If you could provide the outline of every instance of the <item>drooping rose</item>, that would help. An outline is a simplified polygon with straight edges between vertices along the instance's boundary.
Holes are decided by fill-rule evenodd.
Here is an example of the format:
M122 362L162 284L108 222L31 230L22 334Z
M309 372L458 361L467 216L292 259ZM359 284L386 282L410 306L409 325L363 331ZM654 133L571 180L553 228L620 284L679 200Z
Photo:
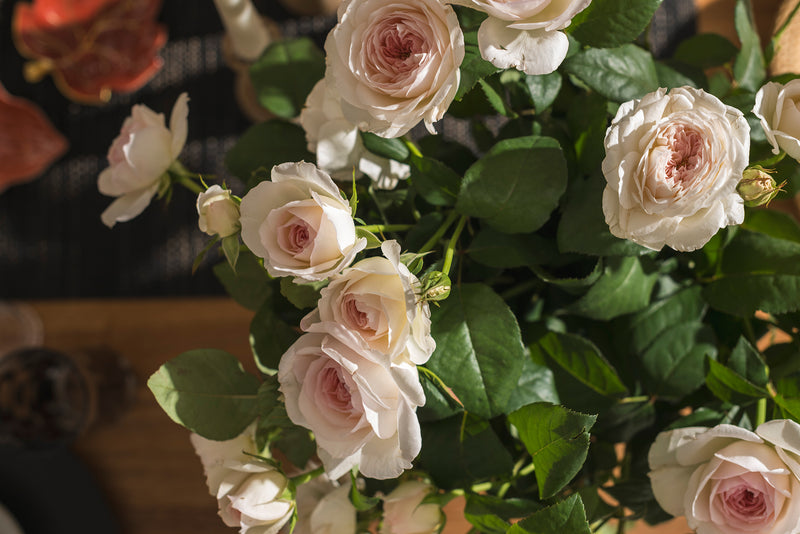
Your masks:
M235 233L240 229L239 218L239 210L238 206L231 197L231 191L222 189L219 185L213 185L198 195L196 206L198 214L198 225L200 230L211 236L218 235L223 238Z
M800 425L790 420L774 420L761 425L753 432L731 425L721 425L711 428L697 427L683 428L659 434L649 452L650 478L655 497L664 510L675 516L685 515L689 526L701 534L792 534L800 531Z
M312 164L304 162L278 164L271 171L271 181L262 182L252 189L242 199L240 207L241 236L246 246L256 255L264 259L266 269L273 277L292 276L308 280L322 280L339 272L351 263L358 252L366 247L366 239L356 237L352 211L329 176Z
M134 105L131 114L124 122L119 136L115 138L108 152L109 167L100 173L98 180L98 189L104 195L118 197L101 215L102 222L110 227L138 216L149 204L167 170L177 159L186 142L188 131L188 94L182 93L176 101L171 113L169 130L165 124L164 116L143 105Z
M287 350L281 358L278 371L280 390L284 395L288 417L296 424L309 429L314 433L320 457L330 478L336 479L357 464L363 476L381 479L395 478L411 466L421 447L420 428L415 409L424 404L424 396L415 365L408 363L391 363L386 355L365 347L360 337L337 323L316 323Z
M783 84L770 81L757 92L753 112L759 119L769 142L773 148L773 153L777 154L782 150L796 160L800 161L800 108L800 80L796 79Z
M298 487L296 501L298 517L293 534L355 534L357 530L357 512L349 498L350 488L350 480L340 485L334 485L324 474Z
M336 87L342 99L342 110L346 118L360 129L370 131L384 137L392 138L402 136L422 120L430 132L434 134L433 123L441 119L455 96L460 80L459 68L464 56L464 40L455 12L439 0L344 0L339 9L339 22L329 34L325 44L328 84Z
M481 25L478 32L478 43L482 57L500 69L515 68L531 75L549 73L555 71L565 58L568 50L569 43L566 35L561 31L569 25L573 17L588 6L592 0L450 0L450 3L462 5L487 13L489 16Z
M381 534L434 534L438 533L443 520L443 516L440 506L432 503L422 504L423 499L433 490L432 486L420 481L405 481L383 498L383 519L380 530Z
M264 462L258 461L248 454L259 454L254 437L254 426L251 426L235 439L224 441L212 441L195 434L190 435L190 440L203 465L210 494L217 497L220 517L227 526L238 527L241 534L276 534L290 519L294 510L294 501L283 499L283 495L288 485L288 479L281 471Z
M306 101L305 106L300 115L300 123L305 131L309 151L316 153L318 168L329 173L335 181L352 181L354 172L368 175L378 189L393 189L399 180L406 180L410 175L410 167L405 164L373 154L365 148L357 127L347 120L342 113L341 100L334 88L329 87L324 77L315 86Z
M317 309L306 316L301 323L301 328L307 329L316 322L334 322L342 325L359 335L370 348L388 355L392 361L407 357L413 364L422 365L427 361L435 349L435 343L430 333L430 312L428 304L418 299L419 281L400 260L400 246L396 241L390 240L383 243L381 247L385 257L373 257L362 260L332 279L328 286L322 289Z
M749 127L742 113L702 90L685 87L672 89L668 94L664 88L646 95L642 99L626 102L620 107L605 136L606 156L601 166L607 182L602 201L605 218L612 234L655 250L661 249L665 244L678 251L691 251L700 248L723 226L742 223L744 216L743 202L736 189L749 159Z

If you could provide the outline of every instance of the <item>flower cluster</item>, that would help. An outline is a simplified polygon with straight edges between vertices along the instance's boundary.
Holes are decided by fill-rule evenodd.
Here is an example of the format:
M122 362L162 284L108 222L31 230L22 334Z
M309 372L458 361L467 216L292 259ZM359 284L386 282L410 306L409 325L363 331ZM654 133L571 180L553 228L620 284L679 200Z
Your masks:
M609 520L658 522L682 514L699 534L743 533L795 534L800 528L800 373L796 364L800 325L800 223L763 207L800 188L800 82L791 76L768 80L745 0L738 0L737 25L744 48L706 36L689 41L667 62L636 45L655 6L651 0L593 3L588 0L343 0L323 53L299 40L253 64L254 84L267 108L275 95L298 104L290 118L285 106L272 105L277 118L255 127L226 157L232 184L211 185L176 162L187 135L185 95L176 102L169 130L160 115L138 105L109 152L110 167L100 176L100 190L119 197L102 217L108 224L133 217L156 195L168 198L176 184L195 192L198 227L211 238L196 264L217 242L225 260L213 269L233 298L255 312L249 336L259 377L245 372L234 356L221 351L190 351L167 363L149 380L152 392L174 420L202 436L192 437L225 523L264 533L284 528L294 514L300 532L436 533L443 523L442 504L457 496L466 500L466 518L479 530L547 533L600 531ZM434 124L448 114L468 122L473 136L467 144L435 134ZM318 80L284 75L317 59ZM308 150L316 154L316 163L290 160ZM616 504L603 503L598 491L612 494ZM264 141L254 158L253 138Z

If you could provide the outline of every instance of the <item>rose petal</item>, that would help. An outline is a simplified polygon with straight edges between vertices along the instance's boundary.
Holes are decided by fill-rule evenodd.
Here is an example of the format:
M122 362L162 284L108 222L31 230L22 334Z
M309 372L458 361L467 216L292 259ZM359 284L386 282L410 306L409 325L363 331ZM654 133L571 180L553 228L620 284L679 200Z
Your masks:
M481 25L478 32L478 42L482 57L500 69L516 68L530 75L553 73L563 61L568 51L569 43L568 38L562 32L539 29L529 30L521 30L510 28L509 23L493 17L488 17Z

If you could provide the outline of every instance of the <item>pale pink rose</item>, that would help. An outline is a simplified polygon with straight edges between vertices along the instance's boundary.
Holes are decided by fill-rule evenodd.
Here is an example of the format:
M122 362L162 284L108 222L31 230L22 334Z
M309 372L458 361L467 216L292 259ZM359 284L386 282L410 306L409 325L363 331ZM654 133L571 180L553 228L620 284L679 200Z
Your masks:
M319 322L334 322L342 325L360 336L369 348L386 354L394 362L406 357L415 365L422 365L428 360L435 349L435 342L430 333L430 310L428 304L418 299L419 281L400 260L400 246L395 240L384 241L381 247L385 257L372 257L362 260L332 279L328 286L322 289L318 307L301 321L301 326L305 331L313 324Z
M782 150L796 160L800 160L800 97L800 80L794 79L784 84L770 82L761 88L756 95L753 113L759 118L768 140L772 146L774 155Z
M329 34L325 44L328 84L337 88L342 99L342 111L347 120L358 128L391 138L402 136L422 120L430 132L434 134L433 123L441 119L455 96L460 80L459 68L464 56L464 40L454 10L439 0L344 0L339 9L339 22Z
M365 347L361 339L342 325L331 323L316 323L288 349L281 359L278 371L280 390L285 398L287 414L294 423L314 432L320 458L330 479L336 479L357 465L364 476L381 479L394 478L410 467L421 447L420 427L415 412L425 401L415 365L408 363L392 364L386 355Z
M294 501L283 499L283 495L288 485L288 480L282 472L268 464L254 459L247 454L259 454L255 441L255 426L252 425L239 436L231 440L221 441L212 441L195 434L190 435L190 440L203 465L210 494L217 498L220 516L227 526L238 527L241 534L276 534L290 519L294 511Z
M450 0L450 3L462 5L487 13L489 16L481 25L478 32L478 42L482 57L500 69L515 68L531 75L549 73L555 71L565 58L568 50L569 43L566 35L561 31L569 25L573 17L587 7L592 0Z
M434 490L431 485L419 481L408 481L402 483L390 493L383 498L383 519L380 530L381 534L437 534L443 521L443 516L440 506L432 503L421 504L425 497Z
M749 126L741 111L724 104L714 96L699 89L681 87L672 89L668 94L665 88L646 95L641 99L627 102L620 107L605 136L606 156L602 163L602 170L607 182L602 201L605 218L612 234L655 250L667 245L678 251L691 251L702 247L722 227L742 223L744 216L743 200L735 190L749 161Z
M100 173L98 180L98 190L104 195L118 197L101 215L102 222L109 227L113 227L115 223L127 221L137 216L148 206L167 170L178 157L186 142L188 130L188 96L184 92L178 98L173 107L170 119L170 129L166 128L164 115L153 111L144 105L134 105L131 114L124 122L119 136L115 138L108 152L109 167Z
M654 495L663 509L674 516L686 516L688 524L700 534L792 534L800 532L800 425L790 420L775 420L760 425L754 433L731 425L720 425L712 428L696 427L679 429L659 434L649 452L650 477Z
M357 512L349 498L351 485L349 479L341 485L334 484L324 474L297 487L296 503L298 516L296 525L292 534L357 534Z
M329 173L334 180L351 182L355 173L356 178L360 177L359 173L367 175L378 189L393 189L399 181L407 179L410 175L410 167L405 164L373 154L366 149L361 138L358 128L344 117L341 106L341 100L335 88L329 87L324 77L314 86L298 119L305 132L309 151L316 153L318 168Z
M240 227L239 220L239 210L238 206L231 196L231 191L222 189L219 185L212 185L205 192L199 193L196 204L198 215L198 225L200 230L211 236L218 235L223 238L238 232Z
M366 239L356 237L352 211L329 176L309 162L283 163L272 168L271 181L262 182L248 192L242 199L240 207L241 236L246 246L257 256L263 258L267 270L273 277L292 276L311 281L322 280L339 272L350 264L357 253L366 247Z

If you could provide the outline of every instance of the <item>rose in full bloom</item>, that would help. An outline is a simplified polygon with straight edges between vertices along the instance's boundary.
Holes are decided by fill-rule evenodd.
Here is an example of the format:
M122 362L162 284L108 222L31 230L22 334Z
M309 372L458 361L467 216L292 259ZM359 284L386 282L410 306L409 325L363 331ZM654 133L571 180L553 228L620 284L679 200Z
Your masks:
M423 500L433 489L430 485L420 481L408 481L402 483L396 488L383 498L383 521L380 530L381 534L434 534L438 533L444 517L438 504L421 504Z
M195 434L190 435L190 439L203 465L210 494L218 498L219 514L227 526L240 527L240 534L276 534L290 519L294 510L294 502L281 498L288 485L288 479L281 471L264 462L259 462L246 454L259 454L254 437L254 426L250 426L246 431L234 439L225 441L212 441Z
M322 289L317 309L306 316L301 323L301 328L307 329L313 324L321 321L339 323L360 336L369 348L388 355L392 361L408 357L413 364L422 365L428 360L435 349L435 342L430 333L430 311L427 302L421 302L418 297L419 281L400 260L400 246L395 240L384 241L381 247L385 257L372 257L362 260L332 279L328 286Z
M243 197L240 206L241 236L246 246L256 255L264 259L266 269L273 277L292 276L311 281L322 280L339 272L350 264L357 253L366 247L366 239L356 237L352 211L347 201L343 199L329 175L309 162L283 163L272 168L271 181L261 182Z
M800 161L800 108L800 80L794 79L785 84L769 82L757 92L753 112L759 119L769 142L772 146L774 155L782 150L796 160Z
M360 129L370 131L384 137L394 138L403 135L422 120L430 132L434 134L433 123L441 119L455 96L460 80L459 68L464 57L464 40L455 12L440 0L344 0L339 9L339 22L329 34L325 44L328 84L337 88L342 99L342 110L346 118Z
M661 249L665 244L678 251L691 251L700 248L723 226L742 223L744 216L743 202L736 189L749 160L749 127L742 113L702 90L685 87L672 89L668 94L664 88L646 95L642 99L626 102L620 107L605 136L606 156L601 165L607 182L602 203L606 221L612 234L655 250Z
M148 206L167 170L177 159L186 142L188 130L188 95L184 93L177 98L171 113L169 130L165 124L164 114L155 112L143 104L133 106L131 115L124 121L120 134L112 143L107 156L110 166L99 174L98 189L103 195L118 197L101 215L101 221L110 228L116 223L127 221L137 216Z
M199 218L198 223L200 230L211 236L218 235L223 238L238 232L240 227L239 220L239 210L238 206L231 196L231 191L222 189L219 185L213 185L198 195L196 206Z
M355 534L357 530L357 512L349 498L350 488L349 474L347 481L341 485L334 485L324 474L298 487L296 500L298 517L293 534Z
M342 112L341 101L335 88L329 87L324 77L315 86L309 95L300 116L300 123L305 131L309 151L316 153L318 168L329 173L334 180L343 181L352 181L354 169L368 176L378 189L393 189L399 180L406 180L410 175L410 167L405 164L373 154L366 149L361 138L358 128L345 118Z
M555 71L565 58L567 53L569 44L567 36L561 31L569 25L573 17L588 6L592 0L448 0L452 3L467 6L490 15L481 25L478 32L478 43L482 57L500 69L515 68L529 74L545 74Z
M420 427L415 412L425 401L416 366L409 363L391 363L386 355L365 347L359 336L342 325L334 323L316 323L287 350L280 360L278 372L280 391L284 394L287 414L293 422L314 432L320 458L329 477L335 480L357 464L363 476L380 479L394 478L410 467L421 447Z
M800 532L800 425L790 420L774 420L761 425L753 432L730 425L720 425L712 428L692 427L660 433L649 451L650 478L655 497L664 510L675 516L685 515L689 526L701 534L791 534Z

